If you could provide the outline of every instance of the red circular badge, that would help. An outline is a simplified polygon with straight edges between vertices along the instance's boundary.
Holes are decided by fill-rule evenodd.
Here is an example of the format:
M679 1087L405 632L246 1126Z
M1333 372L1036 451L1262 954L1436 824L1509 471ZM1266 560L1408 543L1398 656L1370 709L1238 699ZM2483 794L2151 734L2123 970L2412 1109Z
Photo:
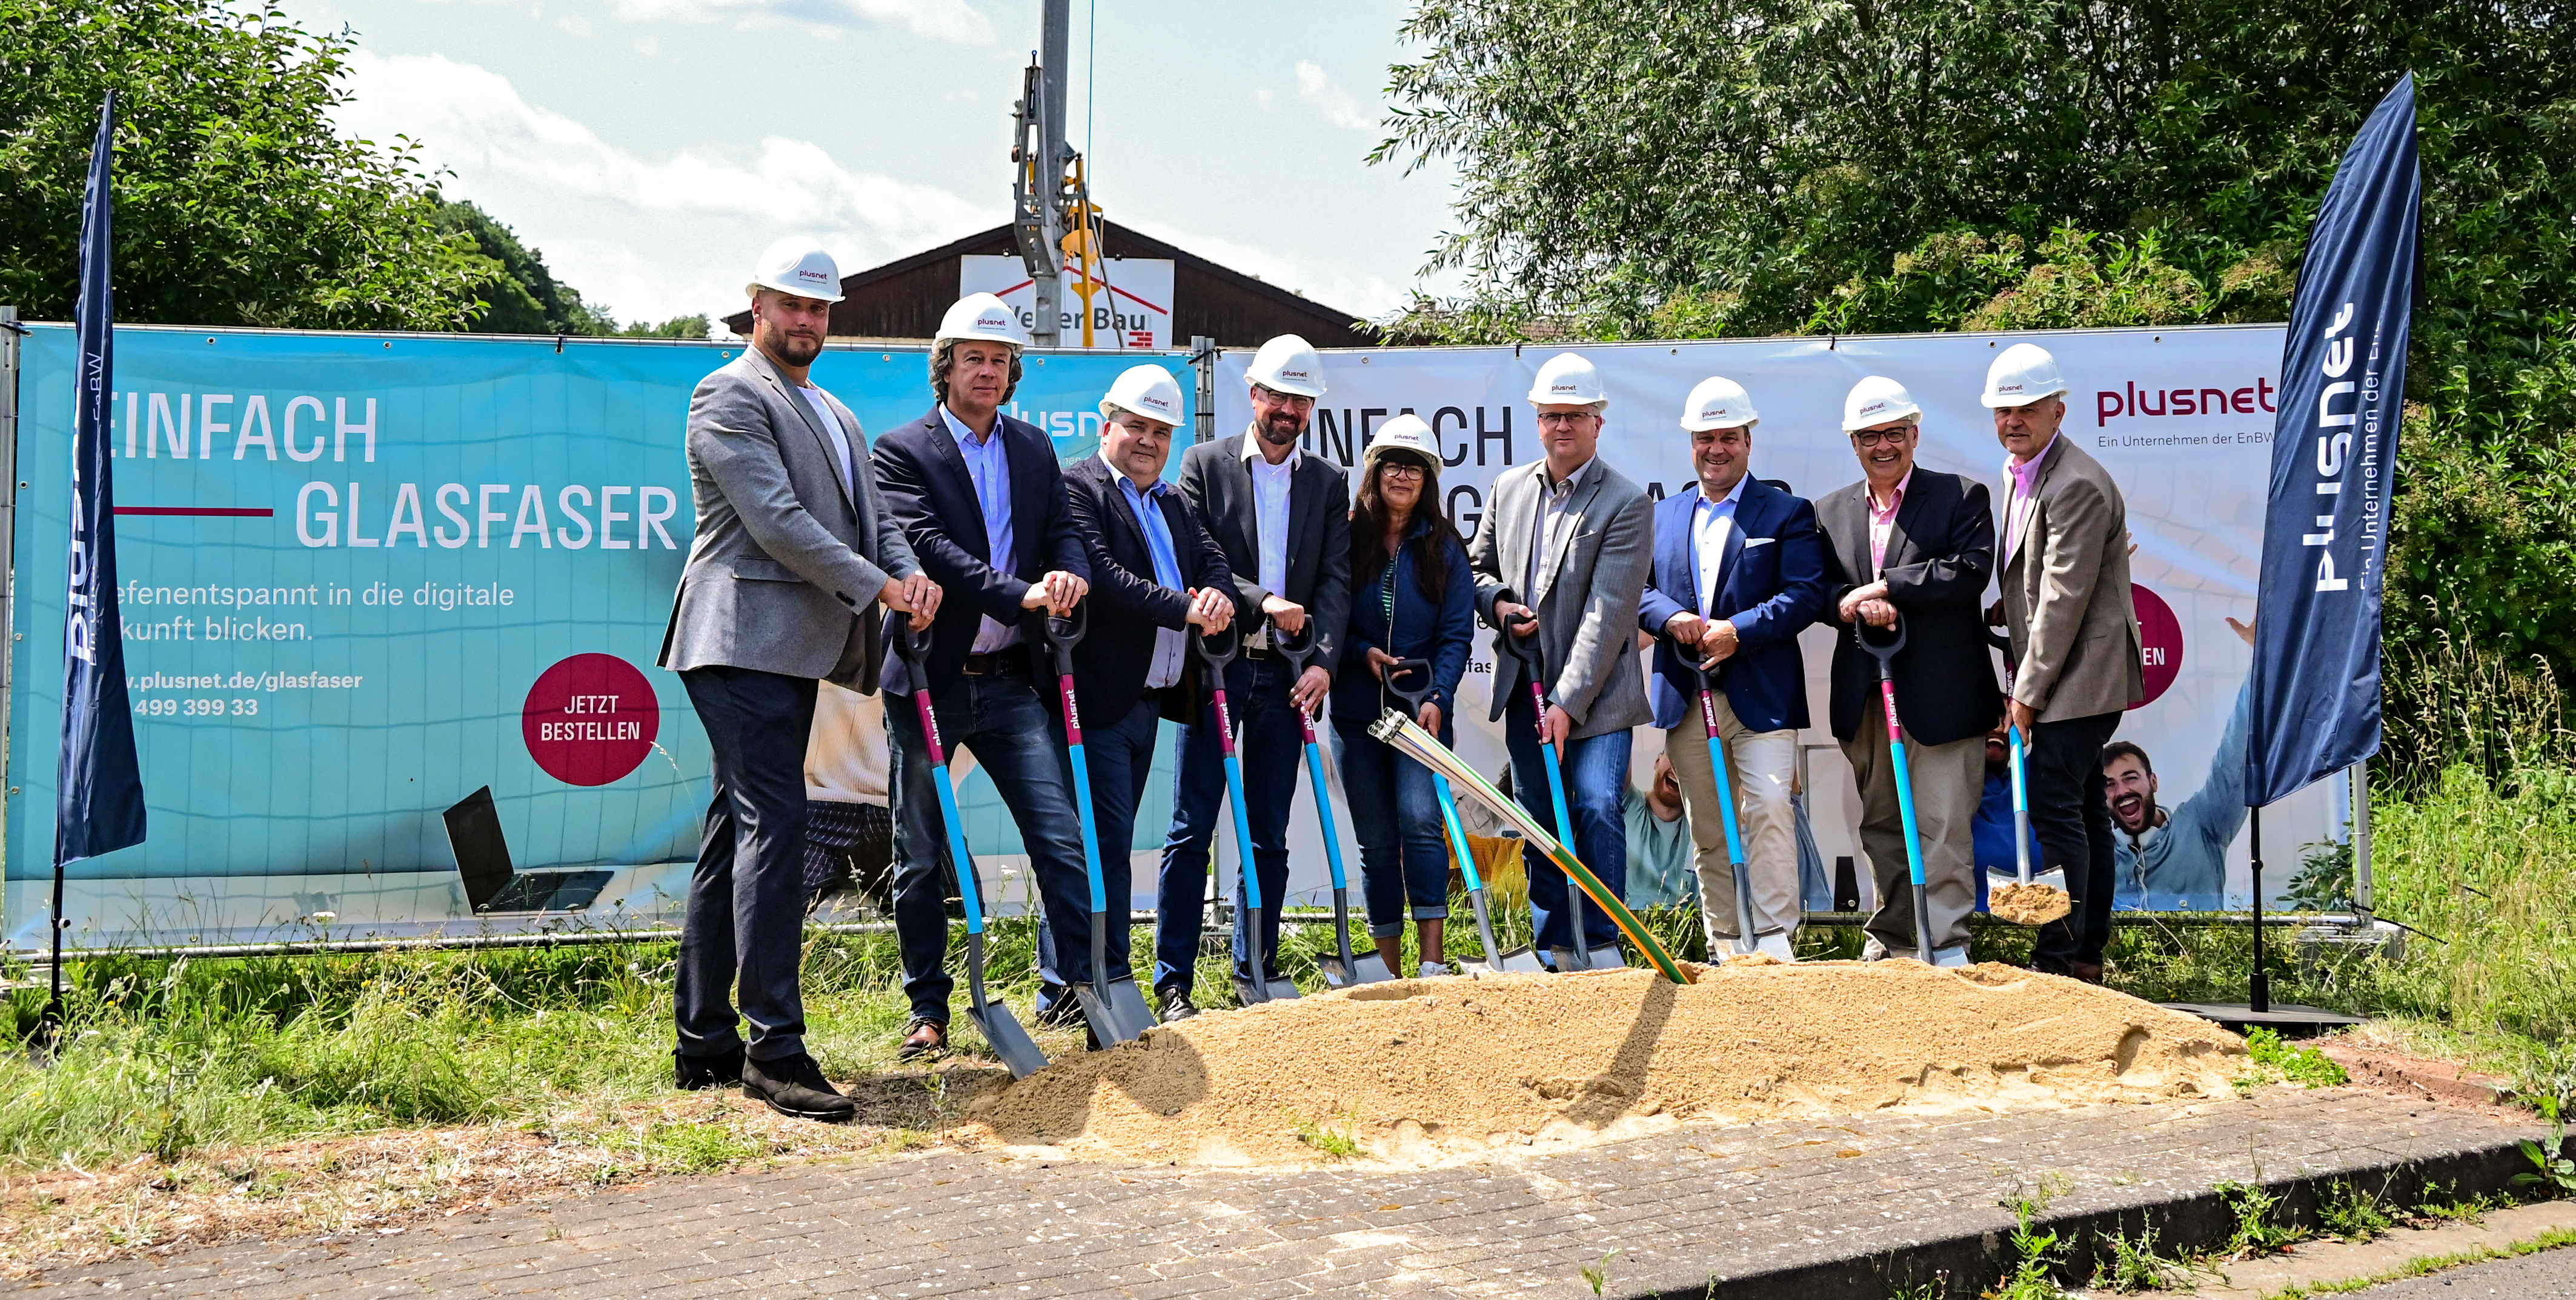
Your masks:
M633 772L645 758L658 734L659 704L653 689L640 671L616 655L587 653L566 658L546 670L530 689L523 711L523 737L533 760L548 774L570 785L597 786L614 782Z
M2169 689L2178 676L2184 653L2183 634L2178 618L2167 603L2144 585L2133 583L2133 606L2139 623L2144 697L2134 708L2153 702Z

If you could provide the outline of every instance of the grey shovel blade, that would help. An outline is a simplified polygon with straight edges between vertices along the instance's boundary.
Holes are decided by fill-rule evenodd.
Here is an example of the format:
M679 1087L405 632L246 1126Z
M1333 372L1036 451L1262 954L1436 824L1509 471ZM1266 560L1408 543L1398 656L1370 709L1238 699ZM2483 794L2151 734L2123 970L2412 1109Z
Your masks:
M1103 1046L1135 1040L1157 1023L1133 978L1114 980L1097 989L1089 984L1075 984L1074 989L1084 1014Z
M994 1051L1016 1079L1027 1077L1049 1065L1047 1057L1004 1004L998 1001L975 1005L971 1001L967 1012Z
M1373 951L1362 954L1355 954L1347 965L1337 953L1317 958L1318 967L1327 986L1336 989L1347 988L1362 984L1392 980L1395 976L1378 953Z
M1524 946L1507 950L1484 965L1489 969L1498 972L1520 972L1545 973L1548 968L1532 948Z
M1628 968L1621 946L1615 941L1605 947L1593 948L1588 951L1590 965L1586 967L1574 967L1569 964L1575 957L1569 950L1553 950L1560 970L1576 969L1599 970L1623 969Z

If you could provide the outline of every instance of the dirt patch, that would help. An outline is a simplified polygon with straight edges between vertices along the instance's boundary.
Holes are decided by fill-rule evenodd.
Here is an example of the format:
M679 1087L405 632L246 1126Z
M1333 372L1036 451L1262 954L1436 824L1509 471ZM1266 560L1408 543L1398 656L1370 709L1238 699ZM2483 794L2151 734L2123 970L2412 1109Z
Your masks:
M1743 1122L1869 1112L2045 1109L2099 1102L2225 1097L2242 1065L2243 1041L2210 1024L2097 986L1993 964L1946 971L1907 961L1782 964L1751 957L1697 970L1699 983L1678 987L1643 969L1571 976L1520 974L1392 982L1185 1020L1108 1051L1072 1058L971 1103L968 1131L987 1142L1054 1147L1076 1157L1215 1165L1300 1163L1339 1154L1417 1166L1485 1156L1501 1148L1583 1146L1696 1120Z
M539 1126L401 1129L243 1149L197 1151L167 1162L148 1156L104 1168L58 1167L0 1173L0 1277L22 1277L43 1268L255 1237L319 1236L324 1242L405 1232L413 1223L506 1205L555 1202L639 1178L696 1173L822 1157L889 1154L941 1139L929 1130L951 1123L958 1104L1008 1076L1001 1070L962 1064L944 1071L877 1074L842 1085L861 1103L859 1123L832 1127L787 1119L729 1089L610 1107L571 1109Z
M2031 926L2042 925L2068 915L2072 907L2072 897L2065 891L2052 886L2034 883L2026 884L2015 882L1994 887L1989 894L1989 913L2012 924Z

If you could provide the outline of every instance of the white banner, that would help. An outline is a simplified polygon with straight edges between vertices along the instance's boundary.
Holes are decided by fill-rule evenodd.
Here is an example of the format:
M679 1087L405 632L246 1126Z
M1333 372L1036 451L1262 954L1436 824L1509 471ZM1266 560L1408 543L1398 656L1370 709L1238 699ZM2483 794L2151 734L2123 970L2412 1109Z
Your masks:
M2244 907L2249 873L2242 833L2241 753L2216 762L2251 661L2250 647L2228 622L2253 622L2263 503L2283 329L2264 326L1757 340L1580 346L1348 350L1324 354L1328 396L1319 401L1305 450L1353 467L1376 426L1404 411L1429 419L1444 447L1443 502L1460 533L1472 536L1495 474L1541 457L1528 390L1539 365L1560 351L1582 352L1600 368L1612 397L1599 453L1658 497L1691 485L1687 435L1677 425L1685 394L1701 379L1719 374L1743 383L1760 413L1752 471L1811 499L1862 477L1839 421L1844 395L1860 377L1880 373L1904 383L1924 409L1921 463L1985 481L2001 501L2002 453L1978 396L1989 361L2011 342L2034 341L2054 352L2072 386L2064 430L2108 467L2126 496L2149 699L2128 714L2117 735L2146 751L2156 775L2155 809L2138 809L2168 846L2147 856L2180 869L2225 845L2226 907ZM1826 861L1852 856L1865 892L1870 873L1858 847L1850 773L1826 724L1831 633L1821 626L1805 633L1811 721L1801 736L1814 832ZM2339 837L2346 815L2341 782L2325 782L2266 812L2274 838L2266 894L2276 894L2297 866L2300 848ZM1492 657L1482 630L1462 698L1460 752L1483 771L1505 765L1498 724L1487 722ZM1218 362L1216 430L1223 437L1248 426L1247 351L1226 351ZM1303 800L1292 836L1292 892L1311 902L1326 885L1310 808ZM1630 781L1646 781L1662 737L1641 728ZM2177 900L2148 874L2149 906L2213 905L2208 893ZM1345 857L1356 876L1357 846L1346 842Z
M1076 263L1066 265L1061 283L1060 347L1084 348L1084 317L1087 309L1092 329L1090 349L1152 351L1170 348L1175 263L1170 260L1112 258L1103 263L1099 284L1091 286ZM1035 328L1033 282L1022 259L1014 256L962 255L960 293L994 292L1018 312L1023 328Z

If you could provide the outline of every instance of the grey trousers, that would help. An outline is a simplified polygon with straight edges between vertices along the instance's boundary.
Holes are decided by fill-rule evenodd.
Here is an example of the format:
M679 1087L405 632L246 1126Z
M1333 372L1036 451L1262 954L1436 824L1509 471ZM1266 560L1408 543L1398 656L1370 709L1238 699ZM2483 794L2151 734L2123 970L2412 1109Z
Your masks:
M1969 942L1968 918L1975 906L1973 823L1984 790L1984 737L1979 735L1942 745L1923 745L1908 737L1905 742L1925 874L1930 944L1936 951ZM1891 955L1914 956L1916 941L1912 880L1894 771L1883 715L1867 713L1855 739L1839 742L1854 772L1861 808L1860 835L1876 882L1877 906L1864 927Z

